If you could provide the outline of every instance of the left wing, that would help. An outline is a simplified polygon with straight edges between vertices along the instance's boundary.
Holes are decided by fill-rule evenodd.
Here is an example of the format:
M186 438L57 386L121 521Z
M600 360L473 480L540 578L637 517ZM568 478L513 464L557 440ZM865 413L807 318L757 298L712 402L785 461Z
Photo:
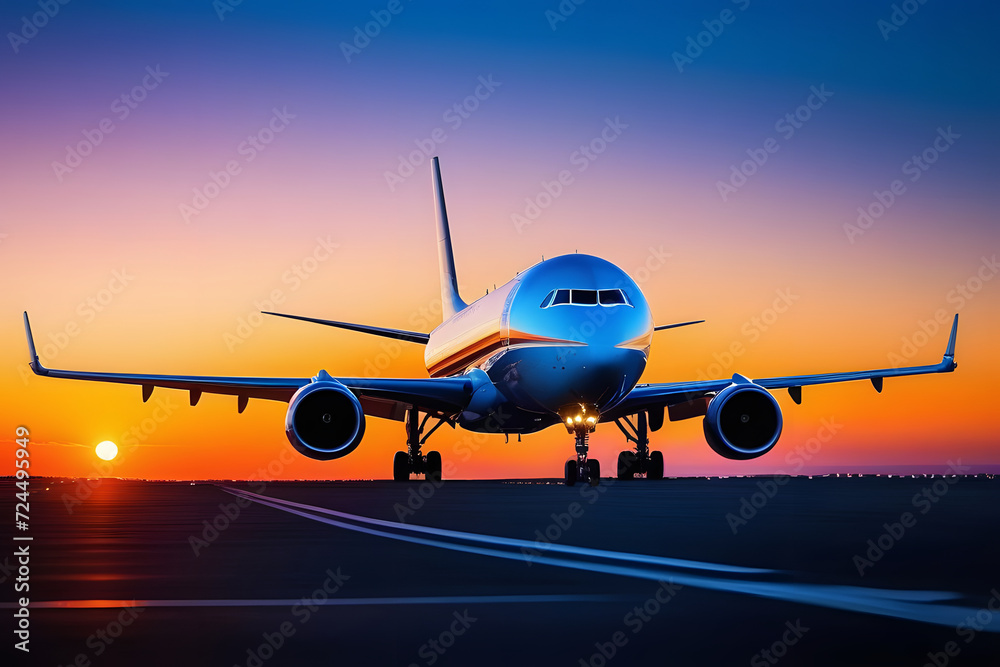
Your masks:
M190 405L196 405L204 393L238 396L238 412L243 412L250 398L274 400L288 402L299 388L312 382L315 378L189 376L94 372L48 369L41 364L36 351L27 313L24 312L24 322L30 357L29 366L38 375L51 377L137 385L141 385L143 401L147 401L155 387L178 389L190 392ZM466 407L473 392L473 380L468 377L404 379L374 378L332 378L348 387L358 398L367 415L402 420L408 407L418 407L421 411L441 416L453 415ZM328 377L323 370L318 377Z
M756 384L766 389L787 388L795 403L801 403L801 391L803 386L862 380L870 380L877 392L882 392L883 378L952 372L957 366L954 358L958 323L957 313L952 326L949 339L943 358L938 364L898 368L766 378L751 380ZM642 411L660 409L698 401L729 386L739 375L729 379L637 385L618 405L601 415L601 421L610 421ZM680 409L676 416L670 415L673 420L686 418L680 415L701 416L689 410Z

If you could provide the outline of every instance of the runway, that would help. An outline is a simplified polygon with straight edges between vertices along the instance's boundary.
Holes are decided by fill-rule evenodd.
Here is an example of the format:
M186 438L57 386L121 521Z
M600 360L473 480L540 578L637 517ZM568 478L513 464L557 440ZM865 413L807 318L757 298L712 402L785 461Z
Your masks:
M995 567L1000 519L1000 481L986 477L841 477L808 479L737 478L620 482L606 480L601 486L566 488L555 480L410 482L205 483L63 480L33 481L31 562L31 651L26 662L10 641L3 651L24 664L363 665L620 664L911 664L993 664L1000 651L1000 575ZM10 561L4 563L5 610L13 610ZM13 498L13 484L4 480L5 497Z

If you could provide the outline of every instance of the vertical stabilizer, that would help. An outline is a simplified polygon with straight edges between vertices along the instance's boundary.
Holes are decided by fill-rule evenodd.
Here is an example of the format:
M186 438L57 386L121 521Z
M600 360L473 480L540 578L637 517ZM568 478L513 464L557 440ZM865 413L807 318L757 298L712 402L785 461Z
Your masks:
M433 166L433 183L437 217L438 247L442 301L443 318L447 319L468 306L459 295L454 258L438 157L434 157L432 162Z

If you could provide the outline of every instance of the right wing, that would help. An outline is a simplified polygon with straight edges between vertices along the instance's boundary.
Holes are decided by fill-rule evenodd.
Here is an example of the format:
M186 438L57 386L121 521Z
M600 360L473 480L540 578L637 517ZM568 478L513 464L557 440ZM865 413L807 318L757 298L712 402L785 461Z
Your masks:
M30 357L29 365L35 374L49 377L137 385L141 385L143 401L147 401L156 387L184 390L190 392L190 405L196 405L204 393L238 396L238 410L242 413L250 398L274 400L288 402L299 388L327 375L323 372L312 378L192 376L96 372L50 369L41 364L36 351L27 313L24 312L24 322ZM456 414L467 406L474 389L474 381L470 376L461 377L399 379L381 378L331 378L345 385L357 396L366 415L398 420L404 419L406 409L413 407L442 418Z
M727 387L735 381L748 381L740 376L734 376L730 379L644 384L639 384L618 404L601 416L601 421L609 421L645 410L658 410L665 407L671 410L671 420L704 415L699 410L707 404L702 401ZM954 318L945 352L939 364L861 371L854 371L753 379L752 382L767 390L786 388L796 404L801 402L803 386L862 380L870 380L878 393L882 391L884 378L951 372L956 368L955 353L958 324L958 314ZM673 413L676 406L680 406L676 418Z

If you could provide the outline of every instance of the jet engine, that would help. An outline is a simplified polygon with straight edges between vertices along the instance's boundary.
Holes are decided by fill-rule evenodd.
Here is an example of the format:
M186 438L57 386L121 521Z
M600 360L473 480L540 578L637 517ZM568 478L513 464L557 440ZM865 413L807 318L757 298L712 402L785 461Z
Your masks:
M727 459L742 460L757 458L772 449L780 436L783 422L781 412L776 400L767 390L751 382L747 381L730 385L717 394L710 402L703 423L706 440L714 451Z
M310 458L320 460L331 460L345 456L353 451L361 441L365 430L365 416L359 400L346 386L327 375L325 379L316 379L311 383L300 388L291 399L286 415L285 426L286 435L293 446L298 452Z

